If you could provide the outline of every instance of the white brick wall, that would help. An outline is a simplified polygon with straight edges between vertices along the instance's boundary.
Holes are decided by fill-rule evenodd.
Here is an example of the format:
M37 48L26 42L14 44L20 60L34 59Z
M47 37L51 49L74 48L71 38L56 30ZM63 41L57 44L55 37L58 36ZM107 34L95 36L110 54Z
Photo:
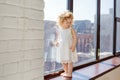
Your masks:
M44 5L44 1L42 0L0 0L0 80L44 80L44 74L44 61L43 57L44 39L44 33L43 21L44 11L43 13Z

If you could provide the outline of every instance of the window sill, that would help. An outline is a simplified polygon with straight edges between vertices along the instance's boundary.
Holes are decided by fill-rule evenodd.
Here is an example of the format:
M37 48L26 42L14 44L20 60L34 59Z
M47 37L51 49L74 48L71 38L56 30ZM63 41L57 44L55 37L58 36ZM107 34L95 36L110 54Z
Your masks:
M79 69L74 71L73 74L72 80L94 80L99 77L105 74L106 73L107 73L112 70L120 66L120 58L118 57L113 57L113 58L103 61L100 62L86 67ZM63 77L59 76L51 79L45 79L48 80L62 80Z

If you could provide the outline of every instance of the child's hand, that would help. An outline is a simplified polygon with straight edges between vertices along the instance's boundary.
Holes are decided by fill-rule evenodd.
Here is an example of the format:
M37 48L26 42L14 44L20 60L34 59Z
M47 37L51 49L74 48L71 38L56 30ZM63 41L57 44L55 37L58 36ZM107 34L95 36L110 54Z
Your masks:
M59 46L59 42L55 41L53 44L55 44L53 45L58 47Z
M58 47L59 46L59 42L56 42L56 46Z
M75 51L75 47L73 46L71 46L70 49L73 53Z

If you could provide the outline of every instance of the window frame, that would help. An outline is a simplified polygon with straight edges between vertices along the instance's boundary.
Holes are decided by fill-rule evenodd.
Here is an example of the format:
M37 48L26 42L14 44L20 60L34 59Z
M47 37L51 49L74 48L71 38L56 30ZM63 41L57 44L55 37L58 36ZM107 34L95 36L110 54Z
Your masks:
M90 65L103 61L111 58L117 56L119 56L120 54L120 52L117 53L116 52L116 37L117 33L116 35L117 31L116 33L117 29L117 24L116 26L117 22L120 22L120 18L116 17L116 0L114 0L113 5L114 13L113 11L114 16L113 14L114 19L113 24L114 28L113 29L113 49L112 53L113 55L100 59L100 57L98 53L100 48L100 26L101 28L100 23L100 17L101 3L100 5L101 1L102 0L97 0L97 5L95 6L97 6L96 10L97 8L96 12L97 11L96 15L97 13L97 24L96 39L96 45L95 43L96 46L95 51L96 57L95 55L96 59L97 60L90 62L74 67L73 71L74 70L76 70ZM68 10L72 12L73 12L73 0L67 0L67 10ZM60 71L55 74L56 73L52 74L44 75L44 78L54 77L54 76L59 74L60 73L64 71L62 70L60 70ZM119 53L119 55L117 54Z

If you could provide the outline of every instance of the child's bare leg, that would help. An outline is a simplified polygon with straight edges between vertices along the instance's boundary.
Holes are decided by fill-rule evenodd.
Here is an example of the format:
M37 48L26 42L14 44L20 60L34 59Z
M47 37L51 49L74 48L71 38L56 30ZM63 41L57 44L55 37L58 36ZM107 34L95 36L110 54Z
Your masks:
M71 62L69 63L68 64L68 76L71 76L72 78L73 67L73 63Z
M61 74L64 76L64 74L67 74L68 72L68 63L62 63L63 68L65 72Z

